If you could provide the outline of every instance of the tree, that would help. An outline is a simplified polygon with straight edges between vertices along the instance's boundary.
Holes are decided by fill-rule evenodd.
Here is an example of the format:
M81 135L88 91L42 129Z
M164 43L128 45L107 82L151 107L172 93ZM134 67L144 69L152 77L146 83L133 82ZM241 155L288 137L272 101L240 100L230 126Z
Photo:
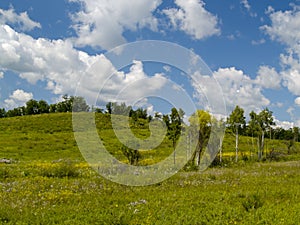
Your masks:
M19 108L15 108L11 110L8 110L6 114L7 117L10 117L23 116L25 112L25 107L17 107Z
M25 114L28 115L32 115L39 114L39 105L38 101L37 101L33 99L32 99L27 102L26 103L26 109Z
M65 95L61 98L65 99L62 101L57 103L56 106L56 112L71 112L72 110L72 101L71 97L68 97L68 95Z
M0 108L0 118L2 118L6 117L6 111L3 107L1 110Z
M264 154L265 137L265 133L270 129L272 125L275 125L274 119L271 111L267 108L266 108L263 110L258 114L252 111L250 114L250 120L249 125L251 125L251 129L252 129L257 133L258 137L258 159L261 160Z
M57 112L57 104L50 104L49 109L49 113L53 113Z
M246 126L246 122L244 114L244 110L238 106L235 107L235 108L227 119L227 124L229 125L229 129L234 133L235 133L236 139L236 163L238 159L238 134L243 132Z
M117 103L111 103L110 108L111 106L111 113L118 115L120 115L129 116L130 112L132 109L132 107L130 106L126 106L126 104L124 103L119 104Z
M50 107L46 101L42 100L41 99L38 103L38 105L39 113L43 114L44 113L49 113Z
M106 111L108 114L112 114L112 102L108 102L106 105Z
M298 142L299 136L299 131L300 133L299 128L300 127L293 127L294 138L294 142Z
M138 165L138 161L140 160L141 156L141 155L138 149L139 147L139 146L138 142L130 142L134 145L130 145L135 147L133 149L128 147L129 144L121 146L121 150L128 160L131 166L132 165Z
M166 123L168 130L167 134L169 139L172 141L172 144L174 152L174 165L176 162L176 154L175 150L176 148L176 144L180 136L182 129L182 119L177 109L176 108L172 108L171 110L171 114L169 118L170 118L168 122Z
M212 123L212 119L210 114L206 111L202 110L197 110L197 112L192 115L189 119L190 125L190 130L192 135L197 135L198 139L197 143L196 148L192 156L191 161L194 165L196 162L196 166L200 166L200 159L204 148L208 143L209 138L211 130Z
M87 104L85 99L83 97L79 96L78 96L73 97L72 95L70 99L71 103L71 107L73 112L88 112L90 108L88 104Z
M162 119L162 114L158 112L155 112L154 118L157 119Z

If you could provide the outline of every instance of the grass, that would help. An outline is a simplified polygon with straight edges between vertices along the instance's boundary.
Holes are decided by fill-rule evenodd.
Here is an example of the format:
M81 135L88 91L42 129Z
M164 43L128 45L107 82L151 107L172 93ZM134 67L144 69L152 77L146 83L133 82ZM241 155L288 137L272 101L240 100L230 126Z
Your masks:
M119 185L103 179L83 163L73 164L77 175L71 176L60 176L60 173L55 176L49 176L41 171L53 168L53 163L40 163L36 162L20 164L2 165L0 171L4 169L8 170L5 178L0 178L1 203L0 208L0 222L10 224L145 224L296 224L300 219L300 187L299 172L300 166L299 162L263 163L257 163L238 168L212 168L203 173L195 172L181 172L168 180L155 185L143 187L131 187ZM64 168L65 162L56 166Z
M84 161L77 147L72 131L71 114L53 114L47 115L0 119L0 158L14 159L12 164L0 164L0 224L297 224L300 219L300 164L297 144L294 149L294 154L287 155L287 148L284 142L273 140L268 143L284 155L283 161L275 162L255 162L255 159L246 161L240 159L238 163L234 163L234 157L235 145L233 136L227 135L224 141L223 149L224 155L228 154L222 167L214 167L202 172L179 172L168 180L154 185L142 187L131 187L113 183L103 178L89 167ZM96 119L99 133L110 150L117 157L125 162L126 158L119 153L120 142L114 137L108 118L104 115L98 115ZM166 138L160 148L144 155L141 164L154 163L169 155L171 145ZM247 154L251 145L251 138L240 137L240 153ZM132 127L136 135L147 137L149 131L146 126L141 125L142 129Z

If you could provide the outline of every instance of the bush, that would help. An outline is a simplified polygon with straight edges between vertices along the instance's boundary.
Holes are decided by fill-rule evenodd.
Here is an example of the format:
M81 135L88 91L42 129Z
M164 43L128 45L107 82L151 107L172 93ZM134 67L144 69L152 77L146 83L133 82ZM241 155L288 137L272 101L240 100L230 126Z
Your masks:
M80 173L79 172L75 166L75 165L73 162L69 161L62 161L60 162L54 163L49 167L45 168L41 171L41 175L47 177L56 177L60 178L69 177L67 178L74 177L78 177Z
M138 165L138 163L141 158L141 153L137 150L138 146L139 147L137 143L133 143L136 147L136 149L133 149L130 148L124 145L121 148L122 152L126 157L128 160L131 166L132 165Z
M242 205L247 212L249 212L249 211L257 209L263 206L263 203L260 196L258 194L254 194L249 196L242 202Z

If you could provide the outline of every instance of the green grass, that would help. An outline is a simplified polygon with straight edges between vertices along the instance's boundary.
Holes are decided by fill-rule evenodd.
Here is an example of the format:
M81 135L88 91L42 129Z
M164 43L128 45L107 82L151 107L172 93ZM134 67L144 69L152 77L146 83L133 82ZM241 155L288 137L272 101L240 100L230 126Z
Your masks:
M234 136L226 135L222 151L228 155L222 168L217 167L211 168L202 173L181 171L169 179L156 185L141 187L131 187L113 183L103 178L89 167L84 161L77 147L72 131L72 118L70 113L20 117L0 119L0 158L7 158L15 160L12 164L0 164L0 224L299 224L300 218L300 178L299 145L294 146L293 153L288 155L286 145L283 141L272 140L267 144L282 154L282 161L276 162L255 162L256 159L245 161L240 159L238 163L234 163L235 140ZM106 115L97 115L96 120L99 134L114 155L121 160L126 161L119 151L120 143L114 136L109 119ZM155 163L170 154L171 148L170 142L166 138L159 149L145 153L141 164ZM247 154L252 145L250 137L240 137L240 154ZM150 134L147 125L131 126L137 136L146 137Z
M216 168L207 170L203 173L195 172L181 172L170 179L156 185L141 187L131 187L119 185L108 181L102 178L81 163L73 165L77 173L73 176L48 176L42 171L57 167L66 170L63 162L54 164L50 163L41 163L1 165L0 171L7 170L5 178L0 178L1 203L0 208L0 223L15 224L296 224L300 219L300 181L299 176L300 162L292 162L268 163L257 163L237 168Z

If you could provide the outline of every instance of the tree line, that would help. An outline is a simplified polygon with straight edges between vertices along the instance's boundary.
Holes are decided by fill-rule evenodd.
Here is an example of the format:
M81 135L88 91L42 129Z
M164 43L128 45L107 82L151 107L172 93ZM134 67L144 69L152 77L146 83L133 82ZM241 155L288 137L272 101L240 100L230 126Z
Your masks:
M167 135L174 149L183 129L189 128L192 132L197 132L198 140L195 151L193 153L191 160L194 164L199 165L201 155L209 140L212 124L218 121L210 113L204 110L199 110L189 117L189 126L185 125L183 120L185 113L182 109L172 108L169 114L163 114L156 112L154 116L148 115L146 109L140 108L134 110L132 106L128 106L124 103L108 102L104 109L89 106L84 98L79 96L72 96L64 95L61 102L53 104L49 104L44 100L36 100L32 99L26 102L25 106L15 108L10 110L0 109L0 118L7 117L42 114L47 113L72 112L86 112L90 111L98 113L113 114L129 116L135 121L142 119L150 121L153 119L159 119L164 121L167 127ZM257 141L258 151L258 158L261 159L265 155L264 148L266 138L272 139L287 140L288 150L293 147L294 143L299 141L299 128L295 127L286 130L280 127L275 127L273 112L266 108L258 113L252 111L249 115L249 121L247 121L242 108L237 105L225 121L226 127L226 132L236 135L236 161L238 156L238 136L240 135L252 137L252 142ZM174 152L174 162L176 157ZM131 152L125 154L131 155ZM124 152L129 151L127 148ZM133 159L131 162L135 162Z
M32 99L26 102L25 106L18 107L7 111L4 108L0 109L0 118L7 117L12 117L28 115L32 115L49 113L66 112L70 112L74 111L78 112L85 111L89 111L90 108L86 101L83 97L77 96L71 96L65 95L61 98L64 100L57 103L52 104L48 104L45 100L39 100L39 101ZM75 100L76 102L76 109L73 107Z
M258 158L261 159L266 153L264 152L265 140L266 138L271 139L285 140L289 142L287 142L288 152L292 146L293 147L294 143L299 141L299 127L294 127L286 130L281 127L277 127L273 116L273 112L266 108L261 111L262 112L257 113L253 111L250 112L249 117L250 118L248 122L246 122L246 118L244 114L244 109L238 106L237 105L227 119L226 123L227 125L227 132L231 132L236 135L236 151L238 151L238 135L240 135L252 137L252 143L255 136L257 138L258 154Z

